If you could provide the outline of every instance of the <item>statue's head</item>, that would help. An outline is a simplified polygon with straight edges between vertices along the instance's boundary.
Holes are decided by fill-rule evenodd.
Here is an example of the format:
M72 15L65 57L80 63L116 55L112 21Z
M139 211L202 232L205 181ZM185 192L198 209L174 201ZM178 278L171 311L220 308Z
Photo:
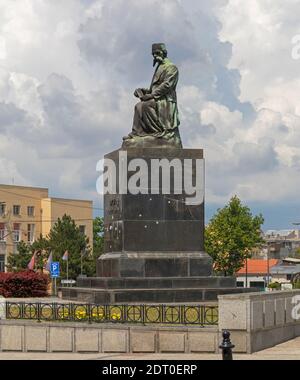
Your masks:
M153 44L152 45L152 54L154 59L153 63L153 67L156 63L160 63L163 62L164 58L168 57L167 56L167 51L166 47L164 43L155 43Z

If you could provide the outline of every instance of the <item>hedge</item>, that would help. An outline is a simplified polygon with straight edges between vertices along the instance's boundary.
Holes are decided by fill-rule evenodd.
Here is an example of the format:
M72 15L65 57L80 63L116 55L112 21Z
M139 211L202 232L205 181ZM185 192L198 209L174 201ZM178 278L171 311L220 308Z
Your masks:
M29 270L30 271L24 271L13 273L8 273L0 272L0 295L7 297L18 297L22 298L29 297L44 297L48 295L47 291L50 280L48 275L37 273L33 271Z
M297 280L297 281L293 283L293 289L300 289L300 280Z
M269 284L268 287L269 289L273 289L280 290L281 288L281 284L277 282L273 282Z

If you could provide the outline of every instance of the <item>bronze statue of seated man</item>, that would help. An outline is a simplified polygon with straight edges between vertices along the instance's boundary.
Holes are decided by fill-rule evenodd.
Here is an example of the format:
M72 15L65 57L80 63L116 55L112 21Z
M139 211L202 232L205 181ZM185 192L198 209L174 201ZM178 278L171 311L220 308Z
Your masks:
M181 140L178 128L180 123L178 113L176 90L178 79L178 69L168 58L165 44L162 43L152 44L153 66L157 66L149 89L141 88L135 90L134 95L140 99L140 102L136 104L134 114L132 131L128 136L124 137L123 147L150 146L165 146L177 148L182 148Z

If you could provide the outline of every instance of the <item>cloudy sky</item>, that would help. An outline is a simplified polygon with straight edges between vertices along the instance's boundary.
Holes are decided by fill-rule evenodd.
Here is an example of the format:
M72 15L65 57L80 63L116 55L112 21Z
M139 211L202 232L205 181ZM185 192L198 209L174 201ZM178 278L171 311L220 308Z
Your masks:
M292 222L300 221L300 60L292 52L300 32L300 0L285 0L283 8L281 0L4 0L0 0L0 183L49 187L52 196L79 197L95 200L95 207L101 207L96 191L96 162L106 153L120 147L122 136L130 132L135 98L131 95L136 87L149 85L152 75L151 43L163 41L167 44L170 57L180 69L178 92L181 121L181 134L185 147L204 148L206 159L206 210L208 218L233 195L237 194L255 213L262 212L265 217L265 228L290 228Z

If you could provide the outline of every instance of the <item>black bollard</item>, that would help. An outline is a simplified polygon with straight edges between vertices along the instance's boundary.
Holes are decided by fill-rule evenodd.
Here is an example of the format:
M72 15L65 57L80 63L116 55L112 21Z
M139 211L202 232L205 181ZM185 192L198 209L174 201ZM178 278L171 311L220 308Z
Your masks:
M222 334L223 338L223 340L220 346L218 347L222 349L222 359L225 360L233 360L232 351L232 350L235 346L231 343L230 338L230 332L225 330Z

